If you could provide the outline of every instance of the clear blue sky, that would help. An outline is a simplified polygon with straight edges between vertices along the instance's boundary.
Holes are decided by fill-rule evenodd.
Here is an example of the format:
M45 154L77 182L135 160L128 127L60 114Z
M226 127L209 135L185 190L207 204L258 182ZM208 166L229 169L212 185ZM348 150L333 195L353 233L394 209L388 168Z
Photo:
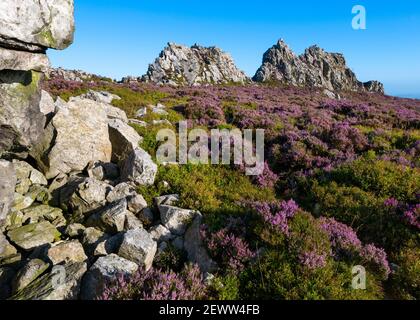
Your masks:
M119 79L126 75L142 75L168 41L188 45L198 43L206 46L215 45L231 53L237 65L249 75L253 75L261 63L262 54L280 38L284 39L297 54L310 45L317 44L329 51L344 53L348 63L362 81L376 79L384 82L388 94L420 97L420 0L346 0L304 1L260 0L256 1L236 0L159 0L75 0L76 30L74 45L64 51L49 51L49 55L54 66L83 70ZM367 30L353 30L351 26L352 17L351 8L358 4L365 5L367 12Z

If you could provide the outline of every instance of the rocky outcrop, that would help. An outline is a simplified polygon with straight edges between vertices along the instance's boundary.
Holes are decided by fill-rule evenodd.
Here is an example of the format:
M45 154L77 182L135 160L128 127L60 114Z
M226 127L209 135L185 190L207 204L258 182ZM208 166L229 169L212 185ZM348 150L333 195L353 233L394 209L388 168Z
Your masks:
M48 0L44 1L26 0L19 1L11 0L2 0L0 4L0 156L10 153L22 157L26 157L27 153L39 139L45 124L45 118L39 107L41 96L40 85L43 77L43 73L49 66L49 62L45 52L47 48L64 49L72 43L74 27L73 8L73 0Z
M384 93L384 89L382 84L376 81L372 81L365 83L358 81L353 71L347 67L345 59L342 54L326 52L317 46L313 46L305 50L302 55L298 56L288 47L283 40L279 40L277 44L264 53L262 65L257 71L253 79L255 82L266 82L273 81L288 85L314 87L327 89L333 91L363 91Z
M179 85L221 84L233 82L238 83L244 83L248 81L247 76L235 66L234 62L230 55L215 47L204 47L197 45L189 47L172 43L168 43L154 63L149 65L148 72L142 77L143 81L160 84Z

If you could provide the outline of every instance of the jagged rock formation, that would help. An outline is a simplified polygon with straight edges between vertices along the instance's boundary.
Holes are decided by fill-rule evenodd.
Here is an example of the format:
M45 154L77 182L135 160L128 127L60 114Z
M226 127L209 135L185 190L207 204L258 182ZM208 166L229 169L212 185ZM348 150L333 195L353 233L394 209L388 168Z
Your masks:
M86 72L82 70L70 70L59 67L60 68L47 68L45 72L46 75L49 79L54 78L58 78L62 79L66 81L83 82L88 82L98 80L105 80L109 82L113 82L113 80L102 76Z
M272 47L264 53L262 65L257 71L252 80L258 82L277 81L284 84L298 86L305 86L323 88L333 91L363 91L384 93L384 89L382 84L376 81L371 81L364 83L358 81L355 74L347 67L345 59L343 55L338 53L329 53L325 51L317 46L313 46L305 50L303 54L298 56L288 47L283 40L279 40L277 44Z
M189 47L172 43L168 43L154 63L149 65L148 72L142 77L143 81L160 84L179 85L221 84L230 82L243 83L248 81L247 76L235 66L234 62L230 55L215 47L204 47L197 45ZM125 81L132 81L132 78L126 78Z

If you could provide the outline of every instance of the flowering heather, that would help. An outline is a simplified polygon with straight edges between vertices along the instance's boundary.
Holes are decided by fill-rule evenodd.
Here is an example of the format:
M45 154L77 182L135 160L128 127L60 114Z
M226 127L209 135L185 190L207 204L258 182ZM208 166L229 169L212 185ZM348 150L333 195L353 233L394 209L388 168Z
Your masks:
M397 199L393 198L389 198L384 201L384 205L387 207L395 208L398 207L399 203Z
M372 263L378 268L385 280L386 280L391 272L387 258L387 254L386 253L383 249L379 248L378 248L372 244L368 244L363 247L361 251L361 257L367 261L367 262Z
M312 251L308 251L300 254L298 258L300 263L310 269L314 269L323 268L326 264L326 258L327 258L325 254L320 254L316 252Z
M350 227L342 223L338 222L332 218L327 218L321 217L319 220L321 229L327 232L330 238L330 242L334 251L337 255L340 251L346 250L359 249L361 246L361 242L357 236L356 232Z
M418 229L420 229L420 204L416 204L418 205L411 206L410 205L408 210L404 211L403 216L405 221L406 221L412 226Z
M281 232L287 235L289 234L288 220L292 218L296 213L299 208L295 201L292 198L291 200L271 203L257 203L253 204L253 207L262 218L270 225Z
M109 283L100 299L103 300L193 300L206 298L206 291L207 289L200 271L196 265L188 265L182 272L177 274L172 271L164 271L156 269L151 269L146 272L143 270L138 271L135 275L130 277L118 276L114 282Z
M201 235L212 257L222 265L235 273L243 270L246 263L252 259L255 255L249 248L245 240L234 234L228 228L224 228L214 233L208 232L204 226L201 230Z

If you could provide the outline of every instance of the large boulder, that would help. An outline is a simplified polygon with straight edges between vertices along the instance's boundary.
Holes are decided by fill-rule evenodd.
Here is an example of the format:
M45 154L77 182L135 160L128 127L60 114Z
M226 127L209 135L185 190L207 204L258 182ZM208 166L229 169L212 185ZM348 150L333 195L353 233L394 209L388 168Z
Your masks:
M138 148L142 140L142 138L133 128L123 121L119 119L111 119L109 122L109 133L110 139L112 146L112 161L116 163L120 163L128 157L134 150Z
M204 47L196 45L189 47L172 43L168 43L154 63L149 65L146 75L143 76L143 81L161 84L180 85L220 84L232 82L245 83L248 79L244 72L238 69L230 55L215 47Z
M70 101L65 108L60 108L46 129L43 138L34 150L33 155L44 172L48 179L56 177L59 173L68 173L72 171L83 171L91 161L97 161L110 162L111 158L112 147L109 139L108 128L108 120L106 112L97 102L86 99L82 99L75 101Z
M88 259L86 255L83 247L78 240L74 240L70 241L66 241L51 246L47 251L46 255L53 265L59 264L63 262L83 262Z
M60 234L54 226L50 222L44 221L43 222L26 225L19 228L14 229L8 232L7 235L11 241L19 247L25 250L30 250L35 248L47 244L52 243L60 238Z
M384 93L383 85L376 81L364 83L359 81L354 73L346 64L343 54L326 52L318 46L313 46L305 50L303 54L298 56L291 50L283 40L279 40L278 43L269 49L264 53L261 67L257 71L253 79L255 82L268 82L273 81L288 85L321 88L327 89L334 92L339 91L363 91Z
M114 254L111 254L106 256L98 258L98 259L89 270L83 280L81 296L82 300L94 300L99 298L103 295L107 285L112 281L116 280L118 276L127 276L134 275L138 269L137 264Z
M42 74L35 71L24 71L0 70L0 156L8 152L16 154L23 155L30 149L32 145L38 142L42 134L45 124L45 117L39 109L39 103L41 95L40 85Z
M154 183L157 171L157 165L153 161L151 157L147 152L140 148L138 148L131 152L128 156L126 160L122 163L121 178L124 181L129 181L139 185L151 185Z
M17 180L16 173L14 167L12 163L5 160L0 160L0 229L10 211L12 205L14 200L15 188Z
M125 233L120 247L118 253L118 255L136 263L138 265L145 268L145 270L149 270L152 266L153 260L157 250L157 243L153 239L151 235L145 230L141 228L130 230Z
M32 0L2 0L0 3L0 42L5 46L28 51L42 51L44 47L59 49L63 49L69 46L73 42L74 22L74 7L73 0L46 0L42 1Z
M87 270L87 264L83 262L71 262L64 265L58 265L53 267L52 271L38 278L30 284L10 298L12 300L76 300L79 296L82 278Z

